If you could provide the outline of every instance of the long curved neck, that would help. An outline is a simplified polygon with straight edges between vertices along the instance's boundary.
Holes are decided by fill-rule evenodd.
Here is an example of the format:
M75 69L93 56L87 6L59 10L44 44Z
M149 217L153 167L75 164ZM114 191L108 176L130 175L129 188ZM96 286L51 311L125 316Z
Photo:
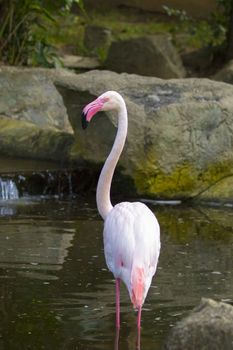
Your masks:
M100 214L104 220L113 207L111 203L110 196L110 191L113 174L122 151L125 143L127 132L128 123L127 112L126 106L123 100L118 110L118 128L116 137L111 151L105 162L100 175L97 187L96 197L97 203L97 207Z

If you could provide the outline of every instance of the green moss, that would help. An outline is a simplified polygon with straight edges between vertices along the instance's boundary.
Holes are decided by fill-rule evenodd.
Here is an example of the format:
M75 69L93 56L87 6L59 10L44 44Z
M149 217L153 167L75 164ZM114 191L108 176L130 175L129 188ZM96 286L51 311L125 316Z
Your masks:
M166 197L181 196L187 196L194 190L197 176L194 168L191 165L185 164L176 167L173 171L169 173L159 170L153 173L148 176L145 171L141 172L141 171L137 172L134 178L136 187L139 193L144 193L150 195L154 195Z
M152 34L164 32L170 32L173 26L171 23L168 23L156 21L141 22L135 17L131 16L131 19L128 14L128 17L121 15L119 18L119 13L113 12L104 15L99 14L93 17L92 22L93 24L103 26L109 28L113 34L115 39L125 39L139 36L148 34Z
M225 177L230 175L232 174L233 176L232 168L233 170L233 162L228 160L226 161L224 161L216 163L211 164L204 172L199 175L200 180L207 185L212 184L214 184L218 182Z
M185 163L178 165L170 171L167 172L160 169L156 166L156 157L150 153L145 160L141 161L133 176L136 189L141 194L166 198L189 197L195 197L211 190L211 196L217 198L219 194L225 193L224 185L227 179L233 176L232 167L233 169L233 161L222 161L210 164L209 166L201 170L195 167L193 164Z
M60 159L68 160L70 149L74 141L73 135L50 128L45 129L38 127L32 123L20 120L13 120L6 118L0 118L0 148L2 153L11 156L18 156L26 158L57 160L62 160Z
M71 161L76 162L76 161L81 159L85 159L85 148L81 146L78 142L74 142L70 150L70 152L69 156Z
M233 194L233 170L232 172L233 165L233 161L229 160L216 163L210 165L203 173L199 174L199 181L201 181L201 187L197 191L197 196L203 199L214 200L220 200L218 199L227 200L232 200Z

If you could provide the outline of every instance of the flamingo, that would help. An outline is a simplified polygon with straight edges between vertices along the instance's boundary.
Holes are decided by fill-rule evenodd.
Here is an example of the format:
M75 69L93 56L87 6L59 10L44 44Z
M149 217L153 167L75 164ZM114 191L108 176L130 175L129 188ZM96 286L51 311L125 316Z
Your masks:
M123 281L126 286L134 308L138 310L137 321L137 326L140 331L141 324L141 310L151 284L152 278L156 271L160 250L160 229L158 221L152 211L144 204L140 202L122 202L113 206L110 199L110 191L113 174L124 146L127 134L128 123L127 110L125 102L122 96L117 91L107 91L85 107L82 114L82 126L84 130L95 114L100 111L106 111L115 110L118 114L118 129L112 149L103 166L98 182L96 193L97 208L104 221L104 251L106 263L109 269L113 274L115 278L116 298L116 328L120 329L120 281Z

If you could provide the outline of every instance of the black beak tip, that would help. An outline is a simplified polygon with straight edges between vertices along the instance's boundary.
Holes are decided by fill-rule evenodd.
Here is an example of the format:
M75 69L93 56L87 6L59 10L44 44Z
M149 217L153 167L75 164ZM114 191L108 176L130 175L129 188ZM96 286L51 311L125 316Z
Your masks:
M82 120L82 128L85 130L86 129L88 125L88 121L86 119L86 115L83 111L81 116Z

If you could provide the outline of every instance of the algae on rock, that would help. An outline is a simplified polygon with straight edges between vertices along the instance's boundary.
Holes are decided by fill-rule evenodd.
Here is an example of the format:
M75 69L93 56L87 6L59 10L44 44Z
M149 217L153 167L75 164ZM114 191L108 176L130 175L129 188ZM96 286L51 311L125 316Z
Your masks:
M70 149L74 141L73 136L57 130L39 128L32 123L4 118L0 118L0 145L1 153L13 157L32 158L36 159L53 160L62 161L60 160L68 161Z

